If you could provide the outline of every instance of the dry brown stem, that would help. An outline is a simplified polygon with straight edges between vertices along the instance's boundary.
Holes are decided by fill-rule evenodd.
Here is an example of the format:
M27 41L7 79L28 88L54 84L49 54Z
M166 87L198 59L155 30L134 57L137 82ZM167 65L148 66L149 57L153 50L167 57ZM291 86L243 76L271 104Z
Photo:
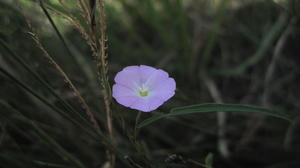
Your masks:
M77 97L80 104L89 118L90 118L90 120L97 131L100 132L101 130L98 124L94 115L91 111L84 98L83 98L78 90L68 76L58 64L49 54L41 43L38 37L35 33L30 32L30 34L32 38L35 42L38 48L42 51L44 55L55 68L62 76L63 77L65 82L67 83L70 88L74 93L75 96ZM28 24L31 30L32 30L30 24Z

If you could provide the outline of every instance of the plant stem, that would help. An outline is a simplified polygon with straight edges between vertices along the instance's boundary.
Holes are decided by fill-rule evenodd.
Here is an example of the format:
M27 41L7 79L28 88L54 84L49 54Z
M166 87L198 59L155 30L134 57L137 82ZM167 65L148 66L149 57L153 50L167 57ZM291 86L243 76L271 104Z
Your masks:
M134 129L134 142L137 143L138 127L137 129L137 127L139 120L141 116L141 113L143 112L139 111L136 117Z

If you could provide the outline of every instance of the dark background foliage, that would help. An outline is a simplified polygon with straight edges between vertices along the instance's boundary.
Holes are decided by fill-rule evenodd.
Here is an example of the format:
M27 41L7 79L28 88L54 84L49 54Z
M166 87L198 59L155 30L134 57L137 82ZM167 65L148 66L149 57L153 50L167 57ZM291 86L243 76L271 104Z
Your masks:
M176 95L155 112L142 114L142 120L158 113L165 113L174 107L211 102L255 105L278 110L293 117L291 124L279 119L251 113L226 112L225 138L218 135L218 115L214 113L195 114L169 118L158 121L140 130L139 136L145 156L141 157L135 150L128 137L134 127L136 112L113 102L114 122L117 148L131 158L133 162L144 167L202 167L198 163L204 163L209 152L213 154L213 167L227 168L295 168L300 166L299 108L300 92L299 50L300 36L299 26L300 4L298 0L112 0L106 2L106 16L108 39L109 80L111 85L116 73L126 66L145 64L166 70L176 80L177 86ZM100 85L97 79L96 62L85 40L72 25L55 12L48 10L55 24L66 41L70 54L35 0L1 0L0 5L0 67L44 98L57 109L64 109L63 103L46 88L11 55L19 57L47 83L60 98L68 103L79 113L84 114L77 98L62 77L43 55L30 36L30 30L26 22L30 22L48 52L63 69L76 86L87 102L99 122L101 127L105 129L105 113ZM106 147L77 125L67 120L55 110L27 91L2 71L0 75L0 122L1 126L0 143L0 167L75 167L66 153L72 154L87 167L101 167L107 160L105 155ZM65 4L74 16L80 15L74 0L65 0ZM52 8L58 9L62 8L58 1L43 1ZM228 154L220 149L220 138L227 141ZM126 167L123 162L118 161L116 167Z

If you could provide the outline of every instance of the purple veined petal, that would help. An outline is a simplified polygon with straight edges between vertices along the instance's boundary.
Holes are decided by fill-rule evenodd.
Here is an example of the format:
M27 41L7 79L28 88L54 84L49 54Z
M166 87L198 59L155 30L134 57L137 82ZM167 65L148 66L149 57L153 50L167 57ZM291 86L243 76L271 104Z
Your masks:
M165 102L160 96L161 95L155 95L153 96L152 96L148 98L140 98L130 106L130 108L138 110L145 112L149 112L155 110Z
M137 102L139 98L137 97L117 97L119 98L115 98L118 103L124 105L122 106L130 107L136 102Z
M172 97L174 96L176 87L176 83L174 79L172 78L164 78L166 79L158 80L151 85L150 88L151 88L151 92L161 99L162 101L166 101Z
M121 84L128 87L128 88L135 89L140 82L140 73L139 66L131 66L124 68L122 71L118 72L114 79L117 84Z
M120 72L116 74L115 80L116 84L113 87L113 96L117 102L127 107L145 112L152 111L156 109L173 96L174 96L176 87L176 83L174 79L169 77L168 73L160 69L157 69L149 66L143 65L138 66L130 66L125 68Z
M152 75L156 73L157 69L154 68L149 66L144 65L140 65L140 78L141 76L140 82L142 83L146 83L148 79L149 80L150 79Z
M135 97L137 96L135 92L130 88L128 88L128 87L121 84L114 84L112 90L112 94L113 92L112 96L115 98L124 97Z
M149 104L148 99L140 98L138 98L136 102L133 103L130 107L130 108L138 110L145 112L149 112L150 111L149 108Z
M175 95L175 91L159 91L159 94L156 96L159 98L163 101L166 101Z
M153 76L149 77L150 78L146 81L145 85L149 87L152 90L156 88L158 86L162 84L162 82L169 78L169 77L168 73L162 70L158 69L159 70L155 70L157 71L151 75Z
M165 102L165 100L161 99L160 96L154 96L152 97L148 100L149 104L148 103L149 107L149 111L151 111L155 110Z
M158 80L152 83L151 88L152 89L155 91L175 91L176 87L176 83L174 79L172 78L166 78L164 79Z

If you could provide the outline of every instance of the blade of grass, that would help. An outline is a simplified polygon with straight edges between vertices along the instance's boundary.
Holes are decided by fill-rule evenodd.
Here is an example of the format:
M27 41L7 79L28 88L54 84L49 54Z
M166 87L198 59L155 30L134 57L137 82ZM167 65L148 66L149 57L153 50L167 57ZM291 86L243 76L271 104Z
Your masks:
M58 95L54 90L51 85L50 85L38 74L31 68L31 66L26 63L23 59L10 49L6 43L1 39L0 40L0 44L7 52L8 53L13 57L10 58L12 58L20 64L21 64L23 68L27 71L38 81L53 95L56 97L66 110L75 114L80 115L80 112L72 107L72 105L71 105Z
M87 78L89 82L91 89L95 90L96 86L94 85L93 84L93 79L95 79L95 78L91 69L89 65L84 58L77 58L83 56L80 54L74 55L71 51L71 50L62 34L60 32L56 25L51 16L47 10L42 0L39 0L40 6L42 9L42 10L46 16L58 37L62 43L68 54L76 63L78 67L80 67ZM93 91L92 93L94 93Z
M111 151L114 152L122 162L130 167L131 167L127 160L123 157L126 156L126 155L115 146L111 142L110 138L104 134L100 132L95 132L94 129L89 129L83 126L80 122L76 122L76 120L71 120L72 122L73 123L78 126L95 140L95 141L100 142ZM4 107L9 110L13 110L15 109L6 103L0 100L0 106ZM8 118L8 116L6 114L5 117L1 112L0 114L1 114L4 116L2 117ZM9 121L14 122L14 119L13 121L9 120ZM0 66L0 70L1 72L1 68ZM61 115L65 117L63 114ZM68 117L67 115L66 117Z
M71 154L67 151L57 142L49 135L36 124L35 122L24 115L23 114L23 113L12 107L10 107L11 111L22 116L21 120L27 124L31 125L31 126L36 133L40 136L40 138L44 140L54 151L64 159L65 158L70 162L74 164L74 166L78 167L79 168L87 168L80 160Z
M33 162L37 165L45 167L61 168L72 168L72 167L64 165L62 165L54 163L50 163L42 161L34 160Z
M34 130L38 133L40 137L44 139L48 144L56 149L59 155L61 155L61 157L67 157L70 162L73 162L76 167L81 168L86 168L88 167L84 166L82 162L77 158L68 152L58 143L52 138L44 131L36 125L33 121L29 120L27 121L30 122Z
M46 16L54 30L64 46L68 54L71 58L74 58L71 52L71 51L68 46L65 40L58 29L50 15L44 6L44 4L42 0L39 0L40 6L42 10Z
M68 114L50 103L47 99L41 96L24 83L19 80L13 76L5 70L0 67L0 72L13 81L19 86L35 97L43 103L49 107L53 110L57 112L64 117L70 121L78 125L82 126L83 125ZM89 122L83 118L80 118L84 121L85 121L88 126L91 126Z
M246 105L232 104L224 104L212 103L209 103L205 104L200 104L188 106L179 107L171 109L170 113L163 114L159 115L156 115L145 120L138 125L138 129L146 126L154 122L164 118L169 117L183 115L194 114L199 113L216 112L220 111L225 112L252 112L271 116L289 121L291 121L291 117L288 115L281 113L277 112L277 111L260 107Z
M41 43L37 35L33 33L30 33L30 34L32 38L35 42L37 46L43 53L43 55L47 58L51 65L55 66L54 67L60 74L73 92L81 106L84 111L89 118L90 121L98 132L101 132L100 126L99 125L95 117L95 116L88 105L86 101L81 95L81 94L67 75L62 68L49 54Z
M106 146L109 150L113 151L123 163L129 166L131 166L130 165L126 159L124 159L125 154L118 149L113 143L112 145L111 139L105 135L101 132L95 132L94 129L87 129L86 127L76 120L75 120L70 116L48 102L47 99L43 98L43 97L38 95L38 94L25 84L17 79L0 67L0 72L1 72L6 76L11 79L19 85L19 86L27 91L42 102L60 114L64 117L69 120L76 125L77 125L81 128L93 138L94 138L94 140L102 142L102 144ZM6 103L4 103L1 101L0 100L0 105L7 107ZM92 128L91 124L90 127L88 128Z

